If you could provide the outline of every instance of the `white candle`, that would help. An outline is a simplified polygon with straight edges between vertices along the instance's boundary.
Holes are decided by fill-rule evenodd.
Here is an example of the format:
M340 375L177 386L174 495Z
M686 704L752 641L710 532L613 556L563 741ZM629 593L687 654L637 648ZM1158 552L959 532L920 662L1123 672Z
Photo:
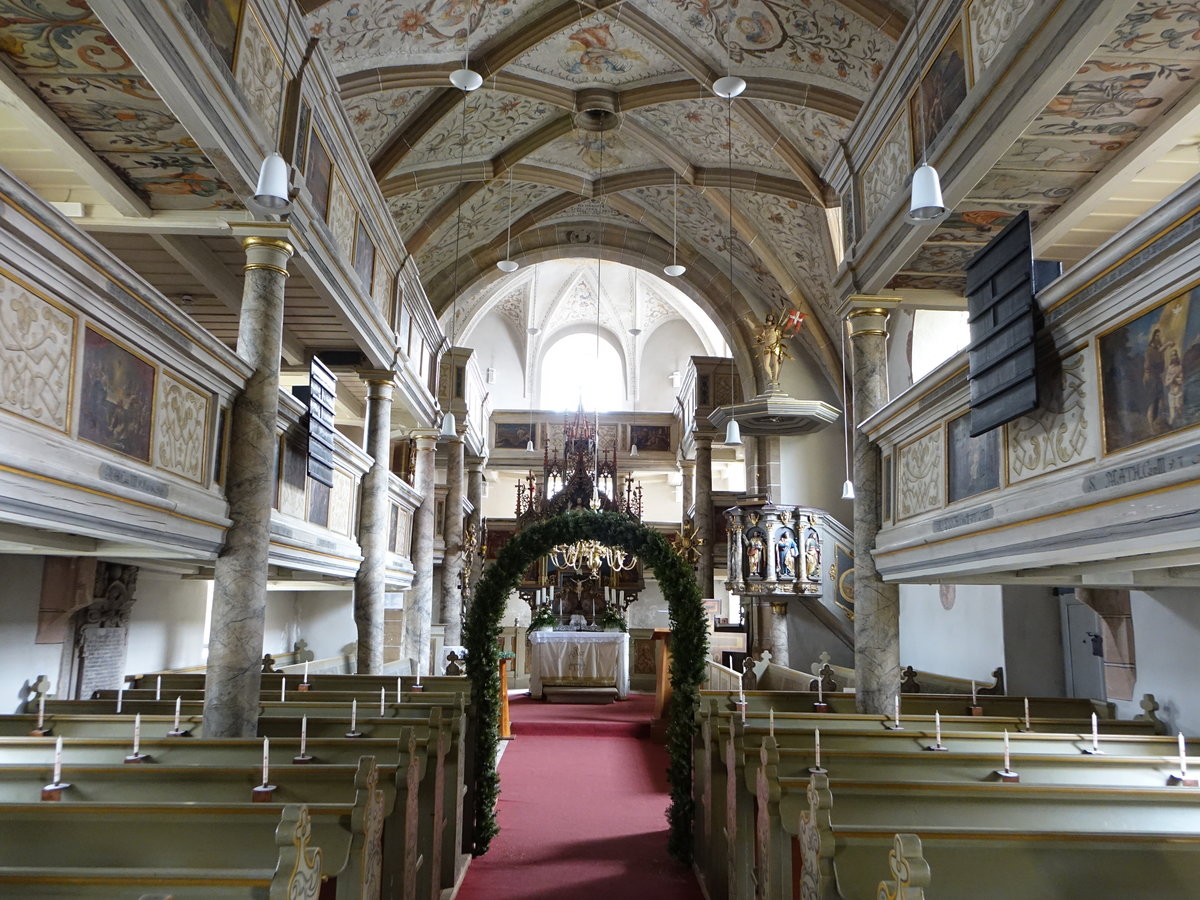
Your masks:
M418 668L416 672L415 686L420 689L421 681L421 673L419 669L419 662L418 664Z
M177 732L180 730L181 702L181 697L177 696L175 704L174 719L173 730Z
M819 729L815 729L814 734L815 764L816 769L821 769L821 758L820 733Z
M1182 732L1178 732L1178 737L1177 737L1179 753L1180 775L1187 776L1187 763L1185 741Z
M303 757L306 755L307 729L307 717L305 714L302 718L300 750L300 756Z
M397 700L397 704L402 704L402 678L398 675L396 684Z
M155 700L161 700L161 683L162 679L161 676L156 676L156 687Z
M896 729L901 728L900 709L900 700L898 696L894 700L894 724Z
M1092 735L1092 749L1094 753L1099 750L1098 741L1098 722L1097 715L1094 711L1091 715Z
M309 661L305 660L304 665L303 683L308 684L309 678Z
M745 698L744 689L739 685L738 696L738 703L744 703L746 702Z
M54 760L54 767L52 784L57 785L61 783L62 756L63 740L62 736L59 736L56 741Z
M133 737L133 749L131 755L135 757L139 755L141 731L141 720L140 713L136 713L135 717Z
M263 742L262 771L262 785L265 786L269 785L269 738L264 737Z
M971 695L972 699L971 706L977 706L976 684L973 679L971 682Z
M354 732L356 729L357 705L357 701L355 698L352 702L352 713L350 727L350 732Z
M940 716L940 712L935 710L935 747L941 747L942 743Z
M122 686L118 691L118 696L116 706L116 713L119 714L121 713L123 704L123 697L124 689Z
M1009 734L1006 728L1004 734L1004 772L1007 773L1011 771L1010 764L1010 749Z
M1024 723L1026 730L1031 730L1029 700L1027 696L1024 700Z
M595 619L595 604L594 597L592 597L591 602L591 610L593 622Z
M38 715L36 729L40 731L43 729L44 722L45 700L45 693L40 693L38 701Z
M774 719L774 713L773 708L769 708L769 734L773 739L775 734Z
M823 704L823 680L820 675L818 675L817 682L818 702Z
M286 676L281 677L281 685L280 702L286 702Z
M747 707L744 701L739 705L740 712L741 724L744 726L746 722L746 711Z
M380 694L380 709L379 714L381 718L385 715L386 703L386 694L385 689L381 687Z

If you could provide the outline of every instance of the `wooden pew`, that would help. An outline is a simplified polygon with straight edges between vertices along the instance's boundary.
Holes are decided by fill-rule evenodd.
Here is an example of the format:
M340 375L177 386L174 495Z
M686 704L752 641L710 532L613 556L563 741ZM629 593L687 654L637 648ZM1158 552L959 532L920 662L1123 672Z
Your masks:
M0 864L0 893L9 898L59 898L67 896L81 900L126 900L133 897L170 896L179 900L253 900L265 897L293 900L316 900L320 896L322 849L313 842L311 816L306 806L286 806L272 835L276 861L273 871L269 864L242 868L226 865L217 869L205 867L115 866L109 861L99 866L65 866L60 862L65 850L58 848L59 857L48 865L30 864L31 856L14 865ZM54 810L40 804L26 809L8 808L15 818L25 814L35 833L62 819ZM270 808L263 824L268 827L279 810Z

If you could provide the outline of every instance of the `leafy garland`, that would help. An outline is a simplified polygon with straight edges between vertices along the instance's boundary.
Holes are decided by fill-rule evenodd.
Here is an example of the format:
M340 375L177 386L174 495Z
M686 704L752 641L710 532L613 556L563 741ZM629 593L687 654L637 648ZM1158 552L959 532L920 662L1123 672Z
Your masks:
M465 626L464 641L468 651L472 706L474 711L472 782L474 786L473 856L484 855L499 829L495 816L499 785L496 761L499 742L499 635L508 597L530 565L556 545L590 537L634 554L654 573L667 601L672 632L671 701L667 735L671 803L667 815L670 829L668 849L675 858L688 863L692 855L692 834L695 812L692 791L692 753L701 686L706 675L707 629L701 594L690 565L661 534L619 513L572 510L525 528L509 541L478 582Z

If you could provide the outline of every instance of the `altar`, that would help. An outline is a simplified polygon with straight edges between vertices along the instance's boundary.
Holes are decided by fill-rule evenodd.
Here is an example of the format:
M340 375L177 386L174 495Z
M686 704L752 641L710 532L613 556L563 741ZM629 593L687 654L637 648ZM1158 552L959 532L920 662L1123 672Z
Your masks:
M542 630L531 632L528 636L532 646L530 662L530 694L537 699L542 699L544 686L597 687L615 687L620 700L627 697L629 685L629 634L622 632L579 632Z

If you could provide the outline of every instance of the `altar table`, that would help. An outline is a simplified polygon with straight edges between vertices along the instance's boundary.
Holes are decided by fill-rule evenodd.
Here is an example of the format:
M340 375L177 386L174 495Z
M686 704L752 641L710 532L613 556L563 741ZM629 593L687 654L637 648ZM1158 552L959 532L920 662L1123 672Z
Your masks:
M622 632L578 632L534 631L528 635L532 646L530 665L530 693L535 698L542 698L542 686L601 687L616 687L619 699L627 698L629 683L629 634Z

